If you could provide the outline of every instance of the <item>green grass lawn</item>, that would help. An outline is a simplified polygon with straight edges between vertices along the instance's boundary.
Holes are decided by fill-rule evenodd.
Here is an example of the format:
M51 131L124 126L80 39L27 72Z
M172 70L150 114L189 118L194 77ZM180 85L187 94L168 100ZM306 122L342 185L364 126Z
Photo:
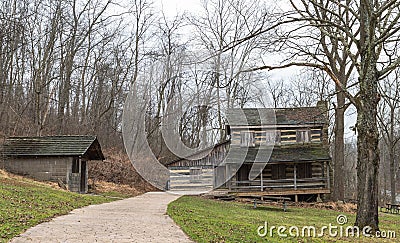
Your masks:
M115 200L107 197L99 196L83 195L55 189L42 183L35 182L35 181L18 177L8 177L0 174L0 242L6 242L29 228L40 223L48 220L56 216L65 214L74 209L92 204L98 204Z
M288 212L283 212L282 208L267 206L259 206L255 210L251 204L247 204L232 202L217 201L194 196L184 196L169 204L168 209L168 213L190 238L197 242L400 242L400 215L385 214L385 213L380 214L380 231L395 231L397 239L386 239L346 237L345 232L346 227L351 226L355 220L355 214L343 213L337 211L313 208L289 207ZM303 226L314 226L317 230L316 235L320 233L323 226L341 226L337 222L337 218L340 213L347 216L348 222L342 226L343 230L343 237L329 237L328 229L324 231L324 236L320 237L307 237L307 231L305 231L306 237L301 237L301 231ZM273 234L272 237L268 234L264 238L258 235L257 230L259 226L264 226L266 221L269 229L273 226L285 226L287 237L280 237L276 229L272 230ZM300 230L299 237L290 237L289 230L290 226L296 226ZM295 236L296 232L294 228L291 233ZM340 235L340 227L336 230ZM259 233L264 233L263 228Z

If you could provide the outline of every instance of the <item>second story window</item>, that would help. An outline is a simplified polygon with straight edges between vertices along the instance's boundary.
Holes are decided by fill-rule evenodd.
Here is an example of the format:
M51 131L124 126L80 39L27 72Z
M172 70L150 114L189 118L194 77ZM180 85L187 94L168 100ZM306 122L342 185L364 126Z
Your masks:
M299 143L309 143L310 141L310 131L308 130L298 130L296 133L296 142Z
M243 147L255 147L255 143L254 132L248 131L243 131L239 134L241 135L240 144Z
M279 140L278 132L275 130L266 130L268 131L263 131L261 134L261 140L260 145L273 145L280 142Z

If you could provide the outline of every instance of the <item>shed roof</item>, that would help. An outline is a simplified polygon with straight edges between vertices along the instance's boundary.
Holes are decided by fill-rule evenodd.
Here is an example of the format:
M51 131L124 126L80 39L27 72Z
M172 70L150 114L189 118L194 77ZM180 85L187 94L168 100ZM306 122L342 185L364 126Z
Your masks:
M325 124L326 120L325 113L320 107L316 106L317 107L309 107L287 108L248 108L238 109L236 108L227 110L227 117L229 125L234 126L248 125L252 126L267 125L288 125L311 124ZM243 113L245 116L244 118Z
M105 159L96 136L80 135L74 135L70 136L54 136L32 137L11 137L6 140L1 150L3 155L7 157L37 157L41 156L54 157L59 157L80 156L89 160L103 160Z

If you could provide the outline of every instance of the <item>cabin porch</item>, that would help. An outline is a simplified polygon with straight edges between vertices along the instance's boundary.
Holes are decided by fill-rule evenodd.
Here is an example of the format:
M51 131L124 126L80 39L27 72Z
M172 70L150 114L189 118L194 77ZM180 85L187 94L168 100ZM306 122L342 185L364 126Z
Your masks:
M274 196L293 195L296 202L298 199L298 195L318 195L330 193L330 186L329 161L303 161L301 162L288 162L268 163L260 174L255 179L251 180L249 178L250 171L253 165L252 163L246 163L242 164L236 174L229 180L225 184L229 191L240 196ZM230 165L226 164L226 169L230 170Z

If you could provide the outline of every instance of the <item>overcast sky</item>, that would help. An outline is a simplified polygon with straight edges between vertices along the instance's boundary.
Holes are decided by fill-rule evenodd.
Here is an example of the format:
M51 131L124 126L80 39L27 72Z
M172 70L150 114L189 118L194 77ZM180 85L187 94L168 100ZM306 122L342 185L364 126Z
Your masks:
M196 12L196 10L200 9L200 0L156 0L155 2L156 6L160 6L160 10L162 6L162 8L167 16L171 16L172 17L178 14L181 14L186 11L191 12Z

